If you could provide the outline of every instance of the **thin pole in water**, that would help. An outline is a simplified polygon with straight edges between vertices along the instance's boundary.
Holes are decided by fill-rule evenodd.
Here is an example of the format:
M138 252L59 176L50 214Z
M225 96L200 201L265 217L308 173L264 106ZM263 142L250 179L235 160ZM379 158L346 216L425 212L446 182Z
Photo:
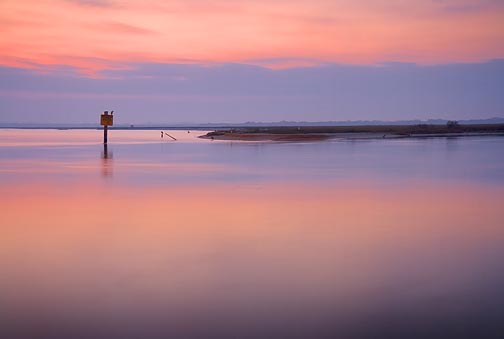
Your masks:
M108 127L106 124L104 127L104 136L103 143L106 145L108 141Z

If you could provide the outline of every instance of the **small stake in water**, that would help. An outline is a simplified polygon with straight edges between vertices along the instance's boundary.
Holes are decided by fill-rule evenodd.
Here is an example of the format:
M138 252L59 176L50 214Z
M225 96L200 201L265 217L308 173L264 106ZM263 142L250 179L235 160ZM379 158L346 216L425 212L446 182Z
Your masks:
M164 130L164 135L168 136L169 137L175 141L177 141L177 139L165 131ZM163 130L161 133L161 137L163 138Z
M109 116L109 114L108 111L103 111L105 112L101 115L101 119L100 122L103 127L104 125L104 139L103 143L106 145L108 141L108 136L107 134L108 130L108 126L112 126L113 124L113 112L115 111L111 111Z

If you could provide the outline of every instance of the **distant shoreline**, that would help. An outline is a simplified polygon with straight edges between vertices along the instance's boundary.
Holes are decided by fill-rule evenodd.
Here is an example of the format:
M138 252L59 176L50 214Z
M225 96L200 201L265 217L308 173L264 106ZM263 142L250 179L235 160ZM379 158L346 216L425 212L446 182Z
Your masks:
M288 121L266 122L240 122L236 123L224 122L199 123L193 122L171 123L129 123L121 122L117 123L109 129L128 130L160 130L164 129L179 130L227 130L245 128L245 129L266 128L332 128L375 127L379 128L385 126L444 126L451 120L443 119L429 119L427 120L398 120L394 121L376 120L357 120L335 121ZM98 123L59 123L55 122L47 123L30 123L0 122L0 129L102 129ZM494 118L471 119L465 119L458 120L458 124L462 126L489 125L495 125L504 124L504 117L492 117Z
M220 130L216 130L199 137L204 139L221 140L266 141L300 141L321 140L333 138L354 139L385 139L431 137L454 137L477 136L504 136L504 124L452 125L434 125L420 124L418 125L382 125L360 126L313 126L293 127L289 126L259 127L244 127L232 129Z
M353 140L360 139L388 139L411 138L454 137L485 136L504 136L504 123L486 124L460 124L456 123L451 124L379 125L331 126L272 126L222 127L182 126L135 126L131 127L117 126L109 128L110 130L137 131L195 130L200 131L212 131L198 137L213 140L260 141L316 141L336 138ZM47 129L58 130L102 130L102 127L90 126L79 126L73 127L51 126L2 126L0 129L41 130Z

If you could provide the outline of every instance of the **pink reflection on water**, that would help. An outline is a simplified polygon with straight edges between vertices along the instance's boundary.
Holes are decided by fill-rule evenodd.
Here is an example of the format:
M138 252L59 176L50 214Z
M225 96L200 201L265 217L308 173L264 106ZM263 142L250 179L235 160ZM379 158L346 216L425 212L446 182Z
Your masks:
M46 161L38 159L18 159L3 163L0 169L0 173L37 174L51 174L53 180L57 179L57 175L60 175L72 173L81 175L98 173L99 172L113 172L114 168L120 169L122 173L136 173L147 174L159 173L168 175L171 173L205 173L239 171L238 166L224 165L213 163L177 162L154 163L146 161L134 161L123 160L115 162L112 155L113 153L109 150L106 158L102 151L101 158L101 162L92 159L88 160L48 160Z
M64 311L70 308L89 315L111 312L120 317L147 312L178 312L188 315L198 314L218 304L238 312L267 307L272 312L285 308L317 309L333 305L335 314L355 311L381 300L381 294L392 291L408 298L412 295L462 295L478 281L475 271L488 257L485 249L502 244L504 232L501 225L504 215L501 205L502 190L470 186L437 187L433 186L392 188L387 190L355 183L335 185L308 185L290 184L259 187L208 184L169 188L103 187L91 183L53 187L42 184L2 187L0 201L4 211L1 216L0 258L2 269L2 297L4 304L27 313Z
M100 129L74 129L70 130L30 129L2 129L0 132L0 147L27 146L71 146L100 144L103 140L103 131ZM111 129L109 132L109 142L112 144L137 144L169 142L173 139L163 138L160 137L160 130L117 130ZM176 138L178 142L209 142L208 140L197 138L198 136L206 134L209 131L191 130L189 132L186 130L167 130L168 133Z

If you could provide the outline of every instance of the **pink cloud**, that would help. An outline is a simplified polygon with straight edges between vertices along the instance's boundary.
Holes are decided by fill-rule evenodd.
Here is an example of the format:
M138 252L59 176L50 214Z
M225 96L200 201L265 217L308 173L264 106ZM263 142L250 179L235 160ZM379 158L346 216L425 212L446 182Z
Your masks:
M118 34L156 34L156 32L152 30L140 27L119 22L110 21L112 22L104 22L93 26L95 29L103 31L103 30L116 32Z
M31 0L21 1L7 0L0 3L0 65L30 68L34 64L50 67L56 65L75 67L87 75L96 75L102 70L133 62L196 63L247 62L249 60L291 60L290 62L262 64L272 68L308 66L313 63L305 60L317 60L316 64L328 62L359 64L372 64L390 60L426 64L477 61L504 57L504 7L495 1L482 1L476 6L471 1L396 1L374 0L365 2L316 0L268 1L264 0L216 1L175 0L171 1L146 0L142 1L59 0L58 2L45 0Z

